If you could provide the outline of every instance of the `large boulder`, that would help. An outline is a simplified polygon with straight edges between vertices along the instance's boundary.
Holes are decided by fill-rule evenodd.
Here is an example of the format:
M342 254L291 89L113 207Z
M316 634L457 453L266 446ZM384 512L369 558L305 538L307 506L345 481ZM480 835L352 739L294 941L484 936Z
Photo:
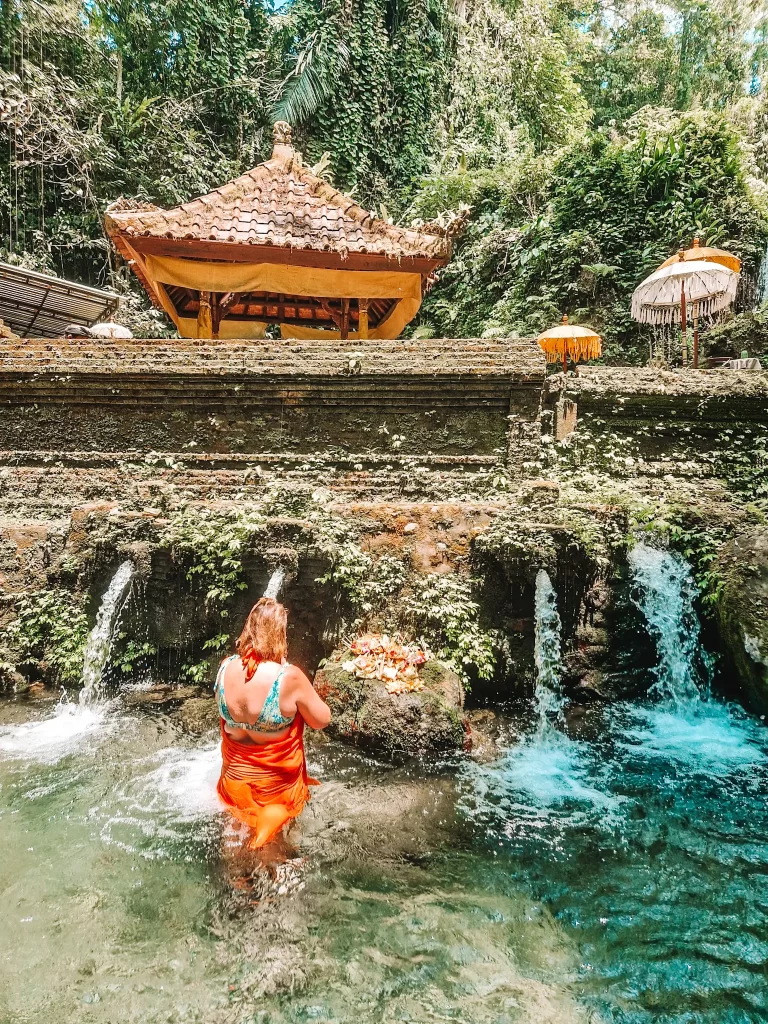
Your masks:
M377 679L361 679L341 667L349 653L338 652L315 675L315 688L331 709L333 717L328 731L337 738L388 756L425 754L461 750L465 745L465 728L463 712L463 688L457 675L443 663L432 659L420 668L419 676L424 685L423 690L394 694L388 692L384 683Z
M748 707L760 713L768 713L768 529L757 528L737 536L721 549L716 564L716 569L722 581L716 609L721 648L726 660L726 666L739 686L739 696Z

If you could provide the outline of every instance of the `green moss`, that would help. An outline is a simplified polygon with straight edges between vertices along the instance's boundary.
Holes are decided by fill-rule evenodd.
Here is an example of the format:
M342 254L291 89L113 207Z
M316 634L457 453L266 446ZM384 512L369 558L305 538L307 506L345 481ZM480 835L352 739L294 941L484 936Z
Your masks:
M470 687L472 679L488 680L492 678L496 667L497 650L501 639L497 631L485 629L481 623L481 607L474 597L480 581L461 573L417 575L401 599L402 618L409 628L438 658L451 666L459 676L466 689Z
M0 646L10 652L10 657L19 664L45 661L52 667L55 681L64 686L80 685L85 646L89 635L89 625L87 616L79 601L69 591L54 589L25 595L17 603L17 617L0 634Z

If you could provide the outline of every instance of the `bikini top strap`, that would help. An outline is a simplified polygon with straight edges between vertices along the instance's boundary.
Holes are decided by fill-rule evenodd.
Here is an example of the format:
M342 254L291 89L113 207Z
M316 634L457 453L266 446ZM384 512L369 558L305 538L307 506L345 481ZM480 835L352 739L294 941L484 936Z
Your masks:
M222 661L219 667L213 689L216 693L220 688L223 693L223 685L224 675L226 668L238 655L232 655Z

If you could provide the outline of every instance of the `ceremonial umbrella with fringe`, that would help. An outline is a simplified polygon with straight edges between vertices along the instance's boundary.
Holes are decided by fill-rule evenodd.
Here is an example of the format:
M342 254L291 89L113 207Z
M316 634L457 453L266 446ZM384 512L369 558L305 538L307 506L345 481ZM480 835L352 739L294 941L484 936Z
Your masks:
M691 249L682 250L684 261L702 260L720 264L732 270L738 274L741 270L741 260L735 255L725 250L707 246L701 246L699 237L694 237ZM694 367L698 367L699 329L699 312L698 305L694 302L692 306ZM680 258L679 252L664 261L659 269L678 262Z
M691 249L679 251L668 258L662 263L659 269L679 262L681 252L684 261L702 260L720 264L737 273L741 272L741 260L733 254L721 249L707 246L702 247L699 238L695 237Z
M601 353L601 337L591 328L569 324L567 315L564 315L560 325L544 332L536 340L544 352L548 363L562 362L564 372L567 372L567 360L569 356L574 362L600 357Z
M693 306L693 366L698 367L698 314L708 315L727 308L735 299L741 262L738 257L724 250L701 245L695 238L691 249L681 249L675 256L671 256L636 289L632 297L632 316L642 324L681 324L683 365L688 359L687 329L688 321L687 310L688 302Z
M693 304L695 323L693 364L698 367L698 319L700 315L709 316L729 307L734 301L740 273L732 268L734 260L740 266L739 260L720 250L708 250L719 258L692 259L688 254L693 250L681 250L675 258L668 260L636 288L632 297L631 313L634 319L642 323L657 325L681 323L683 365L687 363L687 305ZM726 265L722 258L727 258L731 265ZM708 251L699 247L699 254Z

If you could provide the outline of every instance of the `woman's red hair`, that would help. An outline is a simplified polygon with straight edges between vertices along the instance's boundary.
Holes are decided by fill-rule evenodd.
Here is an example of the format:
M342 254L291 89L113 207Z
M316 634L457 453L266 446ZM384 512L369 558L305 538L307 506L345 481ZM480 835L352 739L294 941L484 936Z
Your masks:
M257 663L271 661L281 664L285 660L287 653L287 609L273 598L262 597L251 609L237 643L238 652L243 660L249 659Z

